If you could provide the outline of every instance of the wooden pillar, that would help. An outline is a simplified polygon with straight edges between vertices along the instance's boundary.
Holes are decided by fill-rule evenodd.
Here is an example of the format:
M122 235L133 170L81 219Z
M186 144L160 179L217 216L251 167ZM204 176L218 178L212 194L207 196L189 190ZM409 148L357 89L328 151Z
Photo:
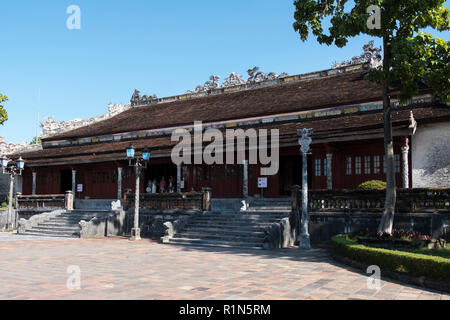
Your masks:
M38 172L34 171L32 173L32 195L36 195L37 178L37 173Z
M177 193L182 193L181 183L182 177L182 168L181 164L178 164L177 167Z
M332 171L333 155L332 153L327 153L326 158L327 156L327 169L326 167L327 173L327 188L328 190L332 190L333 188L333 175Z
M243 173L243 196L244 198L248 198L249 193L248 182L248 168L249 164L248 160L244 160L243 167L244 172Z
M76 175L77 171L76 170L72 170L72 193L74 198L76 194Z
M122 183L123 173L123 169L122 167L118 167L117 185L117 199L120 200L122 199Z

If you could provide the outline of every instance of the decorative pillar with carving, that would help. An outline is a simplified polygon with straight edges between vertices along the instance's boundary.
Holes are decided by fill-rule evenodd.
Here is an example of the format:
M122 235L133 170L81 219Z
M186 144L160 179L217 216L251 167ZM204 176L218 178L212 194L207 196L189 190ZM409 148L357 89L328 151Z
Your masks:
M244 160L243 165L243 194L244 198L248 198L249 193L248 182L248 167L249 163L248 160Z
M409 144L409 140L410 139L406 138L404 144L401 149L402 153L402 187L406 189L409 188L409 151L410 149Z
M72 190L71 190L74 197L75 197L76 193L76 175L77 171L76 170L72 170Z
M331 153L327 153L326 158L327 156L327 169L326 167L327 173L327 188L328 190L332 190L333 188L333 177L332 170L333 154Z
M123 169L122 167L118 167L117 186L117 198L118 200L122 199L122 185L123 173Z
M32 173L32 195L36 195L37 178L37 173L38 172L34 171Z
M313 133L313 129L304 128L303 130L298 130L298 134L302 137L298 140L301 147L301 152L303 157L302 162L303 167L302 176L302 210L300 234L300 249L311 249L310 243L309 226L308 201L308 156L311 150L310 148L312 141L311 134Z

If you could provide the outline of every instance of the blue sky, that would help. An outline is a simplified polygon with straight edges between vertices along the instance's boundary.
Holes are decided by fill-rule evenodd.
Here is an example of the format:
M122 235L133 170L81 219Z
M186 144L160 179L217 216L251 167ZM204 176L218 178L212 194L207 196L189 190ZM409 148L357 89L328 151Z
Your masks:
M222 81L233 71L247 77L246 70L257 65L262 71L295 74L330 68L333 62L345 60L360 54L362 45L371 39L367 37L354 38L344 49L319 45L313 37L304 44L292 27L294 10L293 0L235 0L221 1L201 0L187 1L183 0L161 1L139 0L116 1L96 0L78 0L30 1L17 0L3 2L0 8L0 37L1 41L0 60L0 91L11 99L5 104L10 118L0 129L0 135L12 142L30 141L36 133L38 90L41 89L41 122L44 116L54 116L57 121L87 118L107 112L108 103L128 103L135 88L146 94L156 94L161 97L183 93L205 82L213 74L221 76ZM72 3L81 7L81 30L67 30L66 25L67 15L66 10ZM439 35L448 40L449 32Z

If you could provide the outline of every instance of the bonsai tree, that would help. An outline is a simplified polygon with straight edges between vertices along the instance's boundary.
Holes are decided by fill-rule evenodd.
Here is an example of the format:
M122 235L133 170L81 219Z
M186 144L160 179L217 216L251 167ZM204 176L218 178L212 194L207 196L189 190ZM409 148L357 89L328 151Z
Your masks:
M0 124L3 124L8 118L7 112L6 111L1 103L2 103L8 100L8 97L3 95L0 92Z
M392 128L390 85L394 82L399 86L400 90L399 98L401 102L406 102L419 92L419 83L424 83L434 91L436 101L448 104L450 97L450 83L448 77L450 73L449 42L420 31L426 28L430 28L440 31L449 30L449 10L444 6L445 0L410 0L406 1L390 0L296 0L294 4L296 9L294 16L295 20L293 27L300 35L301 41L306 41L311 34L316 37L319 43L344 47L350 38L363 34L381 38L383 43L383 66L369 72L367 79L382 84L383 105L384 113L384 140L386 159L386 176L387 182L385 210L378 232L392 234L396 200L396 186L394 166L394 152ZM327 33L324 29L325 24L330 24Z

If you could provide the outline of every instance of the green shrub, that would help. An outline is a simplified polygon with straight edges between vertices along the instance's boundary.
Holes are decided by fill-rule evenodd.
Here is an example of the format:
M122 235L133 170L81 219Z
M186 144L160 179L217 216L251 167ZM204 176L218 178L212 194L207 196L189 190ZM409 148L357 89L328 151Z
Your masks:
M359 185L358 189L367 190L386 190L387 186L386 182L375 180L371 180L373 181L368 181L363 183L360 185Z
M7 208L8 206L9 205L5 202L4 201L1 205L1 208Z
M348 258L354 261L367 265L377 265L383 270L405 274L417 277L425 277L431 279L450 283L450 259L441 257L401 251L368 247L357 243L356 239L352 239L347 235L339 235L332 238L332 250L337 254Z

